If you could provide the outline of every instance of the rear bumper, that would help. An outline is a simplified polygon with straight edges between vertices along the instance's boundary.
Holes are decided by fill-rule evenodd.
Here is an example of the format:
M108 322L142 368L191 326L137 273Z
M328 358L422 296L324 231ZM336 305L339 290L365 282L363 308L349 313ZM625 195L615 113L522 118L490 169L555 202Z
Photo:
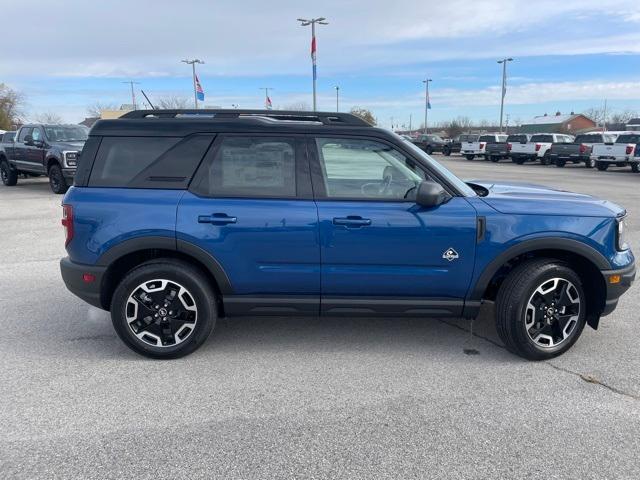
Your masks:
M604 309L601 316L605 316L613 312L617 306L619 298L630 288L636 277L636 267L634 262L629 265L621 269L601 271L604 277L606 288L606 296ZM610 281L612 276L620 276L620 282L613 284Z
M68 256L60 260L61 275L68 290L86 302L103 310L101 299L101 288L104 275L107 267L79 264L71 261ZM85 281L85 275L93 275L93 281Z

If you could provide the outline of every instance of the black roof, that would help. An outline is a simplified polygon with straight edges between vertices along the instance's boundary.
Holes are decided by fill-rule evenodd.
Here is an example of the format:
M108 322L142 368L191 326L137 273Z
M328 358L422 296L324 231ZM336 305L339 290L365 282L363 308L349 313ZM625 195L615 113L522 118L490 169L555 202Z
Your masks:
M269 131L276 132L303 133L312 131L333 132L363 131L362 130L382 132L382 129L373 128L368 122L352 114L331 112L285 111L263 110L224 110L220 109L214 110L205 109L183 110L138 110L129 112L117 119L97 121L91 131L90 135L111 136L133 136L137 135L164 136L185 136L193 133L234 131L239 132L262 132Z

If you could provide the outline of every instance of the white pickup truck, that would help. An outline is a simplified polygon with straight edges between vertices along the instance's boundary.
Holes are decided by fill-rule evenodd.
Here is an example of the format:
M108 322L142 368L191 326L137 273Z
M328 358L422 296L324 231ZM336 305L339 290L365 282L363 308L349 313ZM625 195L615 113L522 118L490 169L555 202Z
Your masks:
M472 160L477 156L486 156L486 147L488 143L493 143L506 142L507 136L506 134L495 133L497 134L484 134L475 139L471 138L461 143L461 152L468 160Z
M595 163L598 170L603 171L607 170L609 166L630 166L633 172L640 172L640 132L629 131L619 132L619 134L614 142L594 144L592 149L591 158Z
M540 160L542 165L548 165L550 162L549 153L549 149L553 143L572 143L574 139L571 135L550 133L545 134L533 134L527 143L513 143L511 149L510 156L513 162L518 164L522 164L527 161L535 161Z

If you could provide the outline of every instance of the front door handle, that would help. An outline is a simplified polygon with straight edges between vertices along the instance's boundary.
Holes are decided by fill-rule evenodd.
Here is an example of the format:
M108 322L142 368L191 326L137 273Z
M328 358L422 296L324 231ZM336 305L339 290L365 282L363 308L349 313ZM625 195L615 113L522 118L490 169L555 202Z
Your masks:
M336 225L344 226L348 228L357 228L365 226L369 226L372 223L370 219L363 218L359 216L349 216L345 217L333 217L333 224Z
M215 225L222 225L233 224L237 223L237 217L229 216L224 213L216 213L209 215L202 215L198 216L198 223L209 223Z

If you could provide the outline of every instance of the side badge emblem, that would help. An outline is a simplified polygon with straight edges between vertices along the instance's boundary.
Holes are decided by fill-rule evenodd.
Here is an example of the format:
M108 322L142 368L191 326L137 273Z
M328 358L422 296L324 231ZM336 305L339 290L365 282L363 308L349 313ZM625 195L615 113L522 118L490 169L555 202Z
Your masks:
M448 248L443 254L442 257L450 262L459 258L459 254L452 248Z

